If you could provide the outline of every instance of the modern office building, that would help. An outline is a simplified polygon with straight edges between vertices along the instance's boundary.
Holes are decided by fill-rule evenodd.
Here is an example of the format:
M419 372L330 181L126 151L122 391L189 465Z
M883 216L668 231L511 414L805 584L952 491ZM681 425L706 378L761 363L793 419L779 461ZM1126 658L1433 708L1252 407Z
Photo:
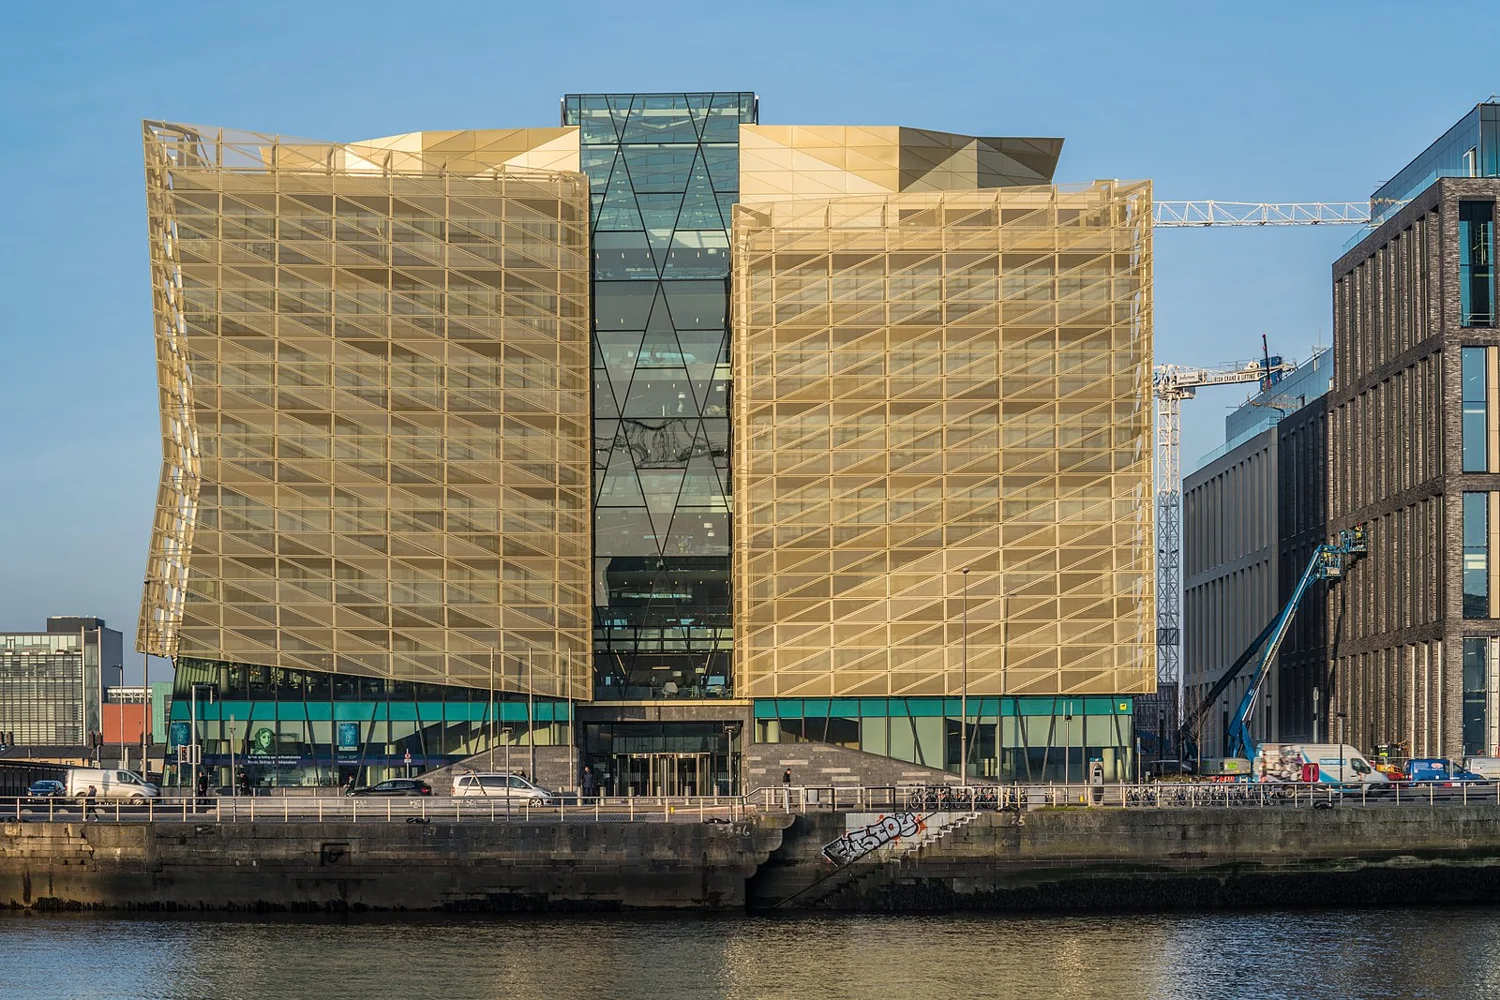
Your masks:
M1500 743L1500 617L1496 534L1500 529L1500 338L1495 320L1494 217L1500 190L1500 103L1479 105L1371 196L1373 228L1360 234L1333 266L1335 381L1329 400L1329 502L1333 529L1368 523L1371 552L1331 594L1331 711L1357 745L1399 743L1414 755L1494 754Z
M1183 477L1183 625L1186 708L1192 714L1246 648L1287 603L1314 549L1325 540L1326 394L1331 384L1333 354L1322 350L1298 368L1259 390L1226 418L1226 442ZM1322 668L1326 657L1326 588L1319 586L1305 597L1262 686L1262 695L1251 719L1251 734L1260 740L1313 738L1312 689L1326 684ZM1251 677L1247 667L1203 714L1193 741L1202 756L1223 757L1229 717L1241 703Z
M123 683L123 636L97 617L48 617L45 632L0 632L0 735L0 742L19 748L38 746L82 748L97 740L104 727L101 710L105 689Z
M815 740L955 771L966 741L972 775L1059 775L1100 758L1114 774L1130 767L1132 696L1153 690L1149 373L1152 323L1149 184L1052 185L1061 140L970 137L904 128L762 126L753 93L567 95L560 127L412 134L344 145L148 122L146 151L165 460L141 623L141 647L175 659L174 744L201 743L208 767L246 753L261 780L302 783L451 763L494 746L572 747L616 792L702 792L736 787L746 743Z

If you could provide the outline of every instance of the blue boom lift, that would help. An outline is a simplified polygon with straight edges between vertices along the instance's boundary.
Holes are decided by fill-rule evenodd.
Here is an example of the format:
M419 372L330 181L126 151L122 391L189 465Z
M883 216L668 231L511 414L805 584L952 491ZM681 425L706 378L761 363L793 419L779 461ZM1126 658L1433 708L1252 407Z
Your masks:
M1340 579L1349 563L1367 553L1367 536L1363 524L1340 532L1335 540L1323 543L1317 547L1285 606L1226 671L1205 697L1185 718L1178 732L1178 746L1190 750L1193 734L1223 693L1251 660L1255 661L1245 692L1230 720L1227 733L1227 756L1253 759L1258 747L1250 732L1250 723L1261 687L1301 601L1316 581ZM1184 759L1197 754L1185 752Z

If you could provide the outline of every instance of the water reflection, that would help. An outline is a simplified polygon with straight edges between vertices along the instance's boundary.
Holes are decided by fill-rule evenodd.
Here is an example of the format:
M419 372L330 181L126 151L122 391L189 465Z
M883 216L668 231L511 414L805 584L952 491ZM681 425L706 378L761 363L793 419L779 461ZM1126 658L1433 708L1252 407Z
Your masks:
M1500 996L1500 911L1491 908L1046 917L999 916L722 918L688 917L533 918L356 922L210 921L21 916L0 917L0 996L86 1000L140 997L272 1000L336 997L591 1000L615 997L700 998L970 997L977 996L1271 1000L1314 998L1435 998Z

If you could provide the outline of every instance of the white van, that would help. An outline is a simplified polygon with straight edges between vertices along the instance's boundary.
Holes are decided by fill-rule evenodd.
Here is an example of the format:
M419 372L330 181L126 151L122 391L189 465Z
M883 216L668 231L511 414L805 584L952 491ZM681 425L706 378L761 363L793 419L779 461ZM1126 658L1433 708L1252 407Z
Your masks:
M1390 784L1389 777L1374 768L1362 752L1349 744L1285 744L1267 743L1259 747L1253 773L1259 780L1301 782L1306 764L1317 765L1317 783L1346 786L1385 786Z
M454 781L452 795L456 797L473 797L498 799L506 803L540 805L551 801L552 793L516 774L500 773L473 773L457 776Z
M132 771L119 769L70 768L66 773L64 781L66 796L82 802L91 797L96 801L109 800L127 800L142 801L159 797L159 788Z
M1468 757L1463 760L1462 765L1464 769L1489 780L1495 780L1500 779L1500 757Z

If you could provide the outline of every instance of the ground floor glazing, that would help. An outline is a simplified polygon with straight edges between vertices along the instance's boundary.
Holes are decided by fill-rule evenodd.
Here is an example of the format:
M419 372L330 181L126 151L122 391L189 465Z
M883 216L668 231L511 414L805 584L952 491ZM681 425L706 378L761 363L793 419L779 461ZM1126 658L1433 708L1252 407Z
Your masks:
M485 690L363 678L183 658L178 660L170 712L166 784L191 784L192 767L178 767L179 747L200 746L201 764L215 786L228 786L242 767L254 788L376 782L388 778L419 774L495 748L498 767L510 760L518 771L528 765L530 747L567 745L573 741L570 702L490 692Z
M773 743L808 741L825 742L959 774L965 750L969 761L966 773L970 780L1063 782L1085 780L1091 762L1101 763L1107 781L1135 778L1137 754L1131 697L975 697L964 699L952 697L792 699L759 700L754 705L755 741Z

